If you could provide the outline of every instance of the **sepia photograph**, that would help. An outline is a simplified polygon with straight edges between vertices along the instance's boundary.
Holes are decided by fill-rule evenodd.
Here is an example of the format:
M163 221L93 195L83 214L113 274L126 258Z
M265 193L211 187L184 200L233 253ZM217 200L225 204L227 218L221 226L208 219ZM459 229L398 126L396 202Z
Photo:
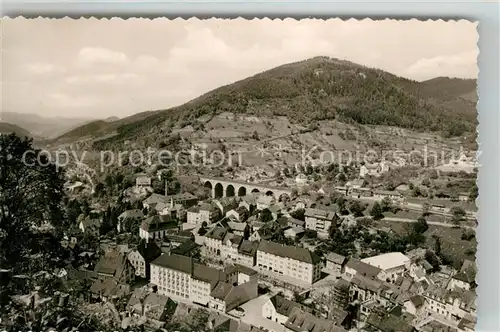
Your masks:
M40 19L1 19L2 103L0 111L0 331L264 332L473 332L477 323L476 288L478 141L477 83L478 23L466 20L276 19Z

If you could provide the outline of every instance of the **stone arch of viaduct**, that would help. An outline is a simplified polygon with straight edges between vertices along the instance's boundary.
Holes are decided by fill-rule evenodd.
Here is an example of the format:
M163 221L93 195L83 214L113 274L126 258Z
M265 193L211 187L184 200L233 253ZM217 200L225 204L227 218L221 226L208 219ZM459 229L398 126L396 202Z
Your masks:
M262 184L258 184L221 178L214 178L204 177L200 179L203 185L211 190L212 196L213 198L243 196L257 192L273 196L277 198L281 198L283 194L291 198L292 190L287 188L280 188L268 186Z

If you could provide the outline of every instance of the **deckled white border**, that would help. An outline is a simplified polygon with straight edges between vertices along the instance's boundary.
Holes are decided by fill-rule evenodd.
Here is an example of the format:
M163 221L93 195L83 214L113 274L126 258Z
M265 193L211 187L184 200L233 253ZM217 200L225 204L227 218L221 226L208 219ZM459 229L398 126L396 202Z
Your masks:
M263 17L283 18L287 17L304 18L308 17L323 18L340 17L344 19L369 17L375 19L383 19L389 17L401 19L416 18L422 20L442 18L446 21L456 19L464 19L480 22L478 26L480 54L478 58L479 68L478 91L479 95L478 110L479 116L478 137L480 154L478 161L481 165L478 178L479 196L477 202L479 207L478 248L477 252L479 271L477 279L478 287L478 322L475 331L500 331L499 305L500 289L500 270L499 266L500 242L500 202L499 123L500 98L499 74L500 45L499 4L494 2L480 3L448 0L438 2L388 1L384 2L355 0L347 2L337 1L306 2L284 1L277 0L272 2L216 1L211 2L203 1L176 2L172 1L154 2L86 1L72 2L33 0L28 4L17 0L2 0L0 8L2 16L53 17L101 17L105 16L140 17L151 18L160 16L171 18L181 17L186 18L195 16L200 18L221 17L233 18L238 17L250 18Z

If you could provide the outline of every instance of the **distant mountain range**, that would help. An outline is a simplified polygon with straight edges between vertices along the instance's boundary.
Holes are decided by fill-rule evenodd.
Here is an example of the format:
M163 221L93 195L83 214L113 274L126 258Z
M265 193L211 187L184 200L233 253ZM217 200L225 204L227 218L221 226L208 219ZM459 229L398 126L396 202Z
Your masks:
M55 117L48 117L36 114L22 113L8 112L2 111L0 114L1 118L0 120L23 128L31 133L31 135L40 138L54 138L61 135L67 131L80 126L94 119L89 118L77 118Z
M418 82L396 76L378 69L370 68L347 61L326 57L316 57L311 59L283 65L234 83L213 90L183 105L169 109L141 113L119 120L112 119L93 121L73 129L50 142L54 143L65 142L88 138L107 141L111 144L132 140L154 139L165 132L167 126L184 126L195 123L201 116L211 116L224 112L260 116L286 116L293 123L310 126L318 121L333 119L347 123L355 123L363 125L379 125L399 127L417 131L438 133L445 137L451 137L474 133L477 125L476 102L477 104L476 80L470 79L437 78L422 82Z

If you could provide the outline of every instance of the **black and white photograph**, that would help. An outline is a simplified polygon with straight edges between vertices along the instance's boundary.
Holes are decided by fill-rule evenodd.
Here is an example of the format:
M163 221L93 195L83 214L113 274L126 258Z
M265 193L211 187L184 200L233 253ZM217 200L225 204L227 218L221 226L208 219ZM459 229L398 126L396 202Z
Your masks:
M475 332L477 317L476 265L478 213L478 93L478 23L466 20L278 19L95 19L48 19L3 18L1 22L0 197L0 331L67 332L88 331L173 332Z

